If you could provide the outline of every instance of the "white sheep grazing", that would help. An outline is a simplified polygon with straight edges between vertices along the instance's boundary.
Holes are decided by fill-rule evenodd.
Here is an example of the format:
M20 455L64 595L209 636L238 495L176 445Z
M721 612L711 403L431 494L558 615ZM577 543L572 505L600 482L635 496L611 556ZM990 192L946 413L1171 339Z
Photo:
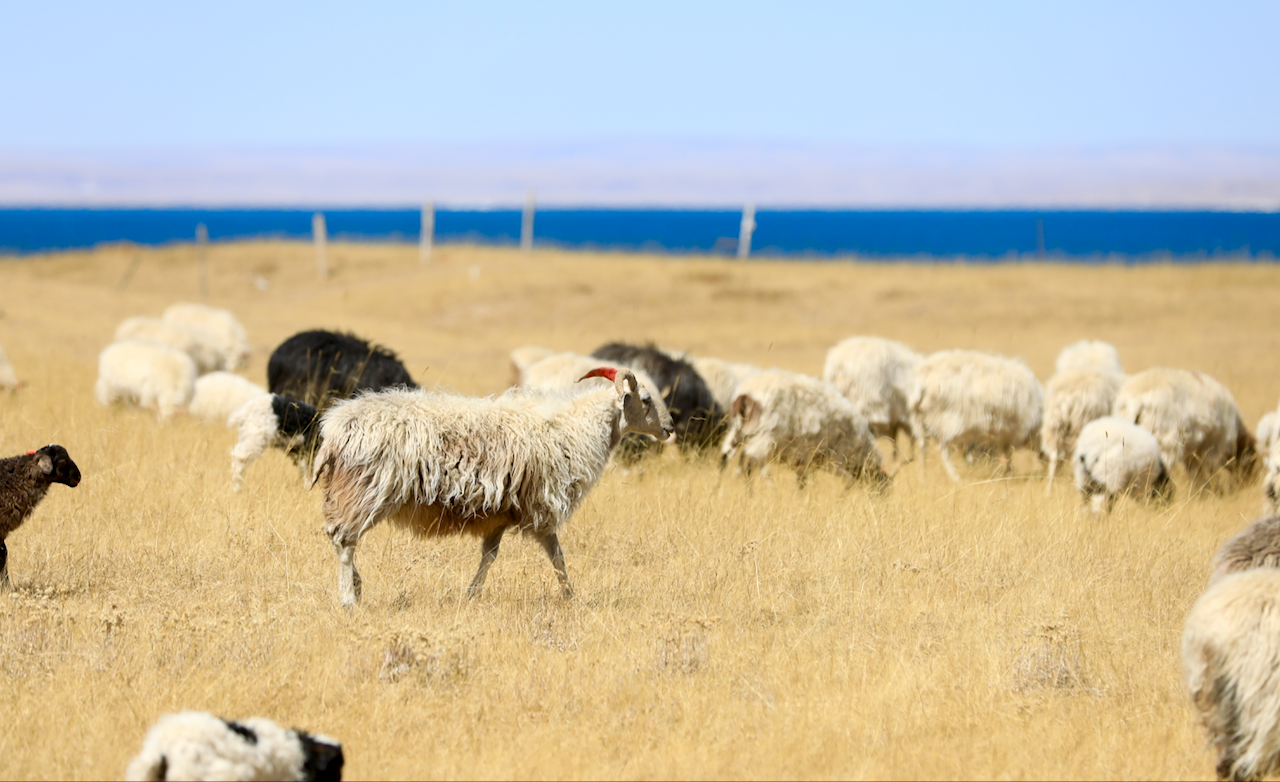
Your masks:
M196 375L195 364L185 352L152 341L128 340L111 344L101 352L99 359L99 376L94 390L99 404L107 406L119 401L145 408L155 407L163 420L188 405L193 397Z
M304 472L304 482L309 482L311 459L318 447L319 413L316 408L304 402L275 394L263 393L250 399L230 414L227 420L228 427L238 430L238 440L231 453L232 489L238 492L242 486L244 473L250 465L264 454L267 448L272 447L285 451Z
M201 304L180 303L169 306L163 313L162 320L191 328L198 334L206 334L212 339L211 347L223 357L222 370L238 370L247 364L250 354L250 347L245 329L230 311Z
M1074 369L1093 369L1110 372L1123 377L1124 373L1117 349L1111 344L1100 341L1081 340L1063 348L1056 361L1055 374Z
M1007 469L1012 469L1012 451L1019 447L1037 449L1043 414L1043 388L1033 373L1022 361L974 351L952 350L932 354L917 365L908 403L912 430L923 464L927 454L927 442L932 439L938 442L943 465L952 481L961 482L950 457L950 447L956 444L991 450L1003 459Z
M887 489L891 480L881 467L881 457L867 423L851 402L827 382L805 375L778 369L769 369L749 378L738 387L738 395L730 406L729 429L721 446L722 464L737 458L748 477L758 468L775 461L794 468L801 488L813 470L825 467L845 476L848 482L864 480L876 491Z
M188 410L189 414L211 421L225 423L231 414L251 399L267 394L266 389L238 375L228 372L218 371L200 376L195 382L193 397Z
M1150 431L1160 444L1162 458L1170 469L1179 464L1184 465L1190 478L1192 494L1207 487L1221 492L1255 479L1258 465L1256 443L1245 425L1232 395L1225 387L1204 373L1164 368L1153 368L1129 377L1122 385L1115 402L1114 414Z
M1054 375L1046 385L1041 440L1041 451L1048 459L1048 483L1046 491L1051 491L1058 463L1069 458L1075 449L1076 441L1087 424L1097 419L1110 415L1122 381L1121 377L1109 371L1090 369L1070 369Z
M572 593L557 534L602 475L611 453L626 432L636 432L667 439L675 430L661 397L647 391L627 369L597 368L590 374L613 380L612 386L585 388L577 393L542 393L517 387L496 398L472 398L419 390L385 390L337 403L324 415L312 481L324 479L326 530L339 554L339 591L342 604L351 606L360 598L360 578L354 566L354 550L362 535L386 518L425 537L470 533L483 538L481 564L467 592L478 594L506 529L514 529L539 539L552 562L566 597Z
M524 385L524 375L528 368L541 361L557 353L554 349L536 345L526 345L512 350L509 354L512 373L509 385Z
M1280 412L1272 410L1261 416L1255 430L1255 438L1259 452L1269 454L1280 437Z
M13 367L4 351L0 346L0 390L9 391L17 390L21 386Z
M1280 676L1275 675L1280 666L1280 569L1258 568L1229 574L1214 582L1196 602L1187 616L1182 637L1182 660L1192 705L1218 756L1216 771L1219 779L1249 780L1272 776L1280 772Z
M223 369L225 364L224 357L214 346L214 341L211 336L192 327L155 318L139 316L128 318L119 324L114 335L114 341L118 342L128 340L148 340L167 345L187 353L196 364L197 372L202 375L206 373Z
M130 782L159 782L163 780L234 780L248 782L339 782L345 758L341 745L331 738L282 727L266 718L252 718L241 721L227 721L205 712L186 711L164 715L148 730L141 752L127 765L124 777Z
M874 435L892 440L894 456L898 456L898 433L911 434L907 401L915 368L924 358L903 343L876 337L850 337L830 349L826 356L823 378L851 401L867 421Z
M1090 502L1095 513L1112 511L1117 497L1126 494L1167 503L1172 497L1172 487L1167 468L1161 458L1159 445L1154 436L1137 425L1113 416L1105 416L1086 424L1075 445L1073 459L1076 486L1085 502Z
M713 397L722 410L728 411L737 395L737 387L748 378L760 373L761 369L749 364L728 362L718 358L689 356L685 354L685 358L704 380Z

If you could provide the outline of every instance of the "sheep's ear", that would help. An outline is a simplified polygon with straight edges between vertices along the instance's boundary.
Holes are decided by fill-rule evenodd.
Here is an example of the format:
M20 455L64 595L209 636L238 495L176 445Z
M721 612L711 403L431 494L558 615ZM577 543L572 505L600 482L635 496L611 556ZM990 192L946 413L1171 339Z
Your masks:
M731 406L730 417L741 417L745 423L752 423L759 417L761 410L761 405L750 396L743 394L735 398Z
M53 462L51 457L46 453L38 452L37 464L41 470L46 475L50 475L53 471Z

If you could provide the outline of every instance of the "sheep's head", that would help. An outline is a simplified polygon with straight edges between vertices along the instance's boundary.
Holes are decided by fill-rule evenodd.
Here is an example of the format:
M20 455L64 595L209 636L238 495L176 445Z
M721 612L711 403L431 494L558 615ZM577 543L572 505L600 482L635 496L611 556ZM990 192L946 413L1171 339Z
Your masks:
M674 424L663 400L650 394L648 390L639 384L634 373L625 368L599 367L584 375L579 381L592 377L602 377L613 382L617 391L620 413L618 434L636 433L650 435L662 441L669 441L674 436Z
M77 466L71 459L66 449L59 445L51 444L29 454L36 457L35 463L40 471L50 483L61 483L71 487L77 486L81 479L81 474Z

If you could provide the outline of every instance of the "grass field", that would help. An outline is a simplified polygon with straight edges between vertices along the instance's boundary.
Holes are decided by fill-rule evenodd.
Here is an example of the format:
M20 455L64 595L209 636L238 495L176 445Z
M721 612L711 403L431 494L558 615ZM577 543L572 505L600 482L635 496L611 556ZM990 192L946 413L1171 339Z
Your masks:
M1256 485L1226 498L1178 498L1163 510L1123 501L1110 519L1084 514L1066 475L1046 498L1042 467L1022 452L1015 478L995 480L989 466L969 466L963 487L948 482L936 457L904 468L886 499L820 475L802 492L784 470L748 486L710 461L686 461L673 451L630 471L611 468L561 537L578 597L565 603L541 548L520 537L507 541L479 600L463 596L480 555L474 538L421 542L383 525L359 547L365 601L350 614L337 605L336 558L322 531L319 492L306 492L292 463L275 451L250 468L242 493L229 490L231 431L181 416L162 424L149 412L100 408L92 398L97 356L121 319L197 298L194 248L116 248L0 261L0 341L29 387L0 399L0 456L55 442L66 446L85 476L78 489L56 486L26 525L8 538L13 592L0 596L0 698L9 728L0 733L0 778L116 778L161 713L194 708L230 717L261 715L341 739L349 778L1046 778L1200 778L1214 771L1183 691L1178 653L1183 617L1204 586L1214 548L1256 516L1262 500ZM899 338L922 352L962 346L1022 356L1044 381L1061 346L1086 336L1116 343L1130 372L1159 364L1207 371L1232 389L1250 425L1280 397L1280 269L1266 265L1106 266L815 263L605 255L444 246L426 267L409 246L331 244L332 279L318 282L311 248L298 243L218 244L210 248L211 303L233 309L248 329L255 353L245 376L264 383L266 356L284 337L308 327L346 328L395 348L421 384L486 395L506 387L509 349L530 342L586 353L607 339L647 340L708 355L819 374L827 347L854 333Z

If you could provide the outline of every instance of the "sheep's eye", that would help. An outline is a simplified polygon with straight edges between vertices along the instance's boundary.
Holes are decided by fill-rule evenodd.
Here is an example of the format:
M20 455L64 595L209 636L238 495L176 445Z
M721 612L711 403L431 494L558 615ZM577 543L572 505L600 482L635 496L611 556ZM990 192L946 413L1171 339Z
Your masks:
M628 392L628 393L624 394L623 401L624 406L630 406L632 403L632 394Z

